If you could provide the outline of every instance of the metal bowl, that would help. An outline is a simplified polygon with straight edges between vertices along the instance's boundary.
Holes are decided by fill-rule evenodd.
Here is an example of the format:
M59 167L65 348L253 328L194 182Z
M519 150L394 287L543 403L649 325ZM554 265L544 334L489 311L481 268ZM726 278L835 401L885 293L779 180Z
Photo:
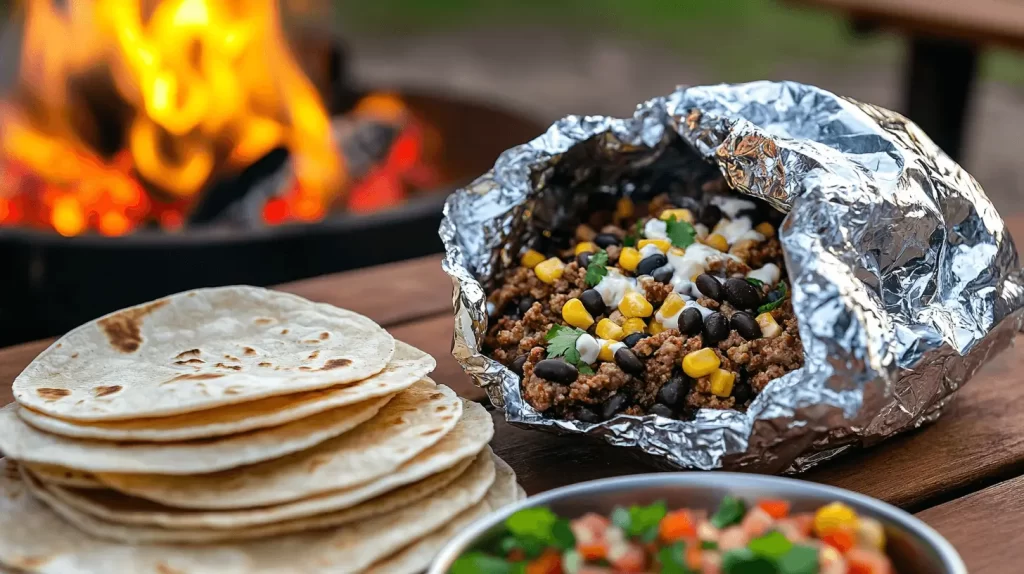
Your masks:
M833 501L841 501L855 509L859 514L876 518L884 524L888 541L887 552L898 572L927 572L933 574L967 574L967 568L952 545L925 523L898 508L872 498L843 489L792 479L749 474L714 472L691 472L636 475L587 482L550 491L503 508L473 523L442 550L430 568L429 574L445 574L457 557L483 540L498 534L505 519L520 509L545 505L563 516L578 516L591 510L606 515L617 505L647 504L663 499L671 507L697 507L714 509L724 496L733 495L749 500L763 498L781 498L791 502L794 511L810 511Z

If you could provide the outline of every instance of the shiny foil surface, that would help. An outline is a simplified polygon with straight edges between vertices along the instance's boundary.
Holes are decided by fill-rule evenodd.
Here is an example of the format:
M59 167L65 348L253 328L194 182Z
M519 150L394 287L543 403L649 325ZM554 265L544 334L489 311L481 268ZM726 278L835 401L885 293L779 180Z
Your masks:
M1013 243L1000 216L977 182L933 143L917 126L897 113L797 83L756 83L680 88L671 95L641 104L631 119L569 115L535 140L504 152L492 170L448 198L440 231L447 251L442 265L454 282L455 357L513 424L556 432L600 436L609 443L636 450L664 466L703 469L738 469L761 472L800 471L854 446L866 446L938 418L955 393L987 359L1011 344L1024 316L1024 283ZM746 411L701 409L692 421L622 415L598 424L545 418L522 399L519 376L480 353L488 322L486 299L531 233L558 225L575 194L598 193L631 194L707 165L717 166L735 192L761 198L788 214L779 229L805 354L805 366L771 382ZM705 162L664 161L668 149L681 140Z

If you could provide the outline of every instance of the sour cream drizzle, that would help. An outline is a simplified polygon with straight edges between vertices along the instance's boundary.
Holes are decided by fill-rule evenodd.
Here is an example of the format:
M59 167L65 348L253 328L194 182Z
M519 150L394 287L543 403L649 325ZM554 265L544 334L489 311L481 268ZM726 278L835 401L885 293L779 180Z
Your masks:
M637 282L635 278L626 277L617 269L609 267L608 272L594 288L600 294L605 305L611 308L617 307L626 293L636 290Z

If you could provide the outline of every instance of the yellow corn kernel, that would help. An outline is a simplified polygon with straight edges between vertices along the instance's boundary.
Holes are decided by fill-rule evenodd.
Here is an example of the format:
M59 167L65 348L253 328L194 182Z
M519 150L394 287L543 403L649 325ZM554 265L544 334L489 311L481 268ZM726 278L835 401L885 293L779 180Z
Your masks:
M622 268L628 271L634 271L641 260L641 255L638 250L632 247L624 247L620 252L618 263Z
M611 348L611 347L617 343L617 341L611 340L601 340L601 347L598 358L602 361L609 362L614 362L614 353Z
M663 324L655 320L652 320L649 326L649 334L653 336L666 330Z
M854 510L848 506L840 502L833 502L819 509L815 514L813 524L815 534L819 537L824 536L840 528L857 529L858 518Z
M667 252L671 246L670 240L663 239L642 239L638 241L637 248L642 249L647 245L653 245L657 246L659 250L663 253Z
M729 253L737 256L748 255L750 250L758 243L752 239L739 240L729 248Z
M561 313L564 320L569 324L575 327L586 330L594 323L594 319L586 309L581 301L577 298L572 298L563 305Z
M725 398L730 396L732 391L736 376L733 372L719 368L710 375L711 393L717 396Z
M661 212L659 219L667 221L674 216L676 221L685 221L692 224L694 221L693 213L687 209L679 208L677 209L667 209Z
M608 339L618 341L622 339L625 335L624 329L614 322L606 318L599 321L595 330L597 336L603 339Z
M679 294L673 292L667 296L662 305L660 311L663 317L670 317L678 313L684 308L685 302Z
M623 321L622 327L624 334L627 335L634 333L643 333L646 329L646 325L643 319L639 318L630 318Z
M537 264L534 269L537 276L543 283L551 284L560 279L564 271L565 264L561 260L556 257L552 257Z
M578 243L575 248L575 254L578 255L584 252L594 253L598 250L596 245L592 242L587 241Z
M717 233L713 233L704 239L704 243L710 247L722 252L727 252L729 248L729 244L725 237Z
M616 220L627 219L633 216L634 212L634 204L628 197L622 197L617 202L614 216Z
M755 320L761 328L762 338L772 338L779 335L781 332L781 328L769 311L758 315Z
M676 256L683 256L685 253L685 249L677 247L671 247L669 250L669 254Z
M633 291L624 295L618 306L618 310L627 318L638 317L649 317L653 312L653 307L651 303L647 301L643 294Z
M883 526L878 520L866 517L861 517L858 521L856 532L858 544L879 550L885 550L886 538Z
M775 229L771 223L767 222L763 222L755 226L754 230L759 233L763 235L767 238L773 237L775 234Z
M713 373L720 367L721 361L712 348L705 348L686 354L682 360L682 368L685 374L695 379L709 375Z
M532 269L545 260L544 254L532 249L528 249L521 257L521 265Z

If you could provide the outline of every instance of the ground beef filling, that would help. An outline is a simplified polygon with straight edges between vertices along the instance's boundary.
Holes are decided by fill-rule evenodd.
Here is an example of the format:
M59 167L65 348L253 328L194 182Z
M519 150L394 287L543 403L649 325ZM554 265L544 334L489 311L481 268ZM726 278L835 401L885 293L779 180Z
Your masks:
M585 224L578 226L569 245L548 253L526 252L521 265L507 272L504 282L487 298L491 320L484 343L485 353L521 375L523 397L535 409L551 417L599 422L620 414L689 418L700 408L744 410L769 382L803 366L803 350L788 294L784 258L771 221L771 208L749 209L753 202L711 203L680 209L661 195L645 206L628 205L629 213L647 212L639 217L623 217L622 199L615 213L582 218L586 221L616 221L597 230ZM695 244L683 246L657 235L663 212L691 218ZM604 278L588 284L586 272L604 257ZM551 340L553 333L576 343L567 346ZM621 300L643 300L636 309ZM686 356L701 357L687 366ZM614 291L615 280L626 294ZM694 310L699 311L699 324L694 323ZM746 209L736 213L736 204ZM678 217L670 225L681 225Z

